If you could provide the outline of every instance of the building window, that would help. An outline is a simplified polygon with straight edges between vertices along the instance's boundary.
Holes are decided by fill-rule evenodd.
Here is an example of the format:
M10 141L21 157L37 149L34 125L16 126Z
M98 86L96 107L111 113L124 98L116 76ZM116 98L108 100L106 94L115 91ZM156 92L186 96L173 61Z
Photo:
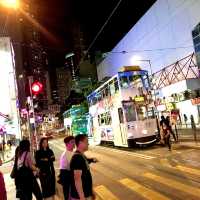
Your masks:
M200 69L200 22L194 29L192 32L193 41L196 55L197 63L197 64Z

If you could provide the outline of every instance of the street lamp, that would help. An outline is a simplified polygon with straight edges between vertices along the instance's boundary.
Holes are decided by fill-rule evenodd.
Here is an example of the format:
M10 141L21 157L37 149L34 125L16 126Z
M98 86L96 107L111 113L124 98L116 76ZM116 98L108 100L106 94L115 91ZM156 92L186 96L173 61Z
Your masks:
M138 64L138 66L140 62L148 62L149 64L150 69L151 77L153 76L153 72L152 67L151 60L147 59L142 59L138 56L133 56L131 59L131 63L134 64Z
M15 9L19 8L19 0L0 0L0 4L1 4L5 7Z

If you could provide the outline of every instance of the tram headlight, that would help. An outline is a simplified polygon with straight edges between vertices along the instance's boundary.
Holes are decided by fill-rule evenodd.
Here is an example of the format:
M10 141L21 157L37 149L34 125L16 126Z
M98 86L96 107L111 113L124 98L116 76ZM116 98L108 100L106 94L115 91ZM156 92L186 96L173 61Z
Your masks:
M148 131L146 130L142 130L143 135L144 134L148 134Z

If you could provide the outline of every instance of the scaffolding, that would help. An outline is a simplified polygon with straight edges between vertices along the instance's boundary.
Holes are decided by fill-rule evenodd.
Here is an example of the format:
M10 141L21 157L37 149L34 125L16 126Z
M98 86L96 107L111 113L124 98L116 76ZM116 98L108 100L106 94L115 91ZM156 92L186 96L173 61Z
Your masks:
M184 58L172 64L153 74L153 83L154 89L156 89L157 90L170 85L178 82L183 80L199 78L199 71L198 67L196 63L196 59L195 52Z

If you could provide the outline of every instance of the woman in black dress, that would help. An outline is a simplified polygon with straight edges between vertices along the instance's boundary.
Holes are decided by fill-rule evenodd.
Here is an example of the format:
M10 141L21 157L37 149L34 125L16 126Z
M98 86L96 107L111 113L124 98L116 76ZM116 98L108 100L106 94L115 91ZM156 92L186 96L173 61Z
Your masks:
M49 147L47 138L42 138L40 142L39 149L40 150L36 151L36 164L37 166L40 170L39 176L41 184L43 197L46 198L52 197L52 199L54 199L55 191L55 172L53 162L55 161L55 157L53 152Z

